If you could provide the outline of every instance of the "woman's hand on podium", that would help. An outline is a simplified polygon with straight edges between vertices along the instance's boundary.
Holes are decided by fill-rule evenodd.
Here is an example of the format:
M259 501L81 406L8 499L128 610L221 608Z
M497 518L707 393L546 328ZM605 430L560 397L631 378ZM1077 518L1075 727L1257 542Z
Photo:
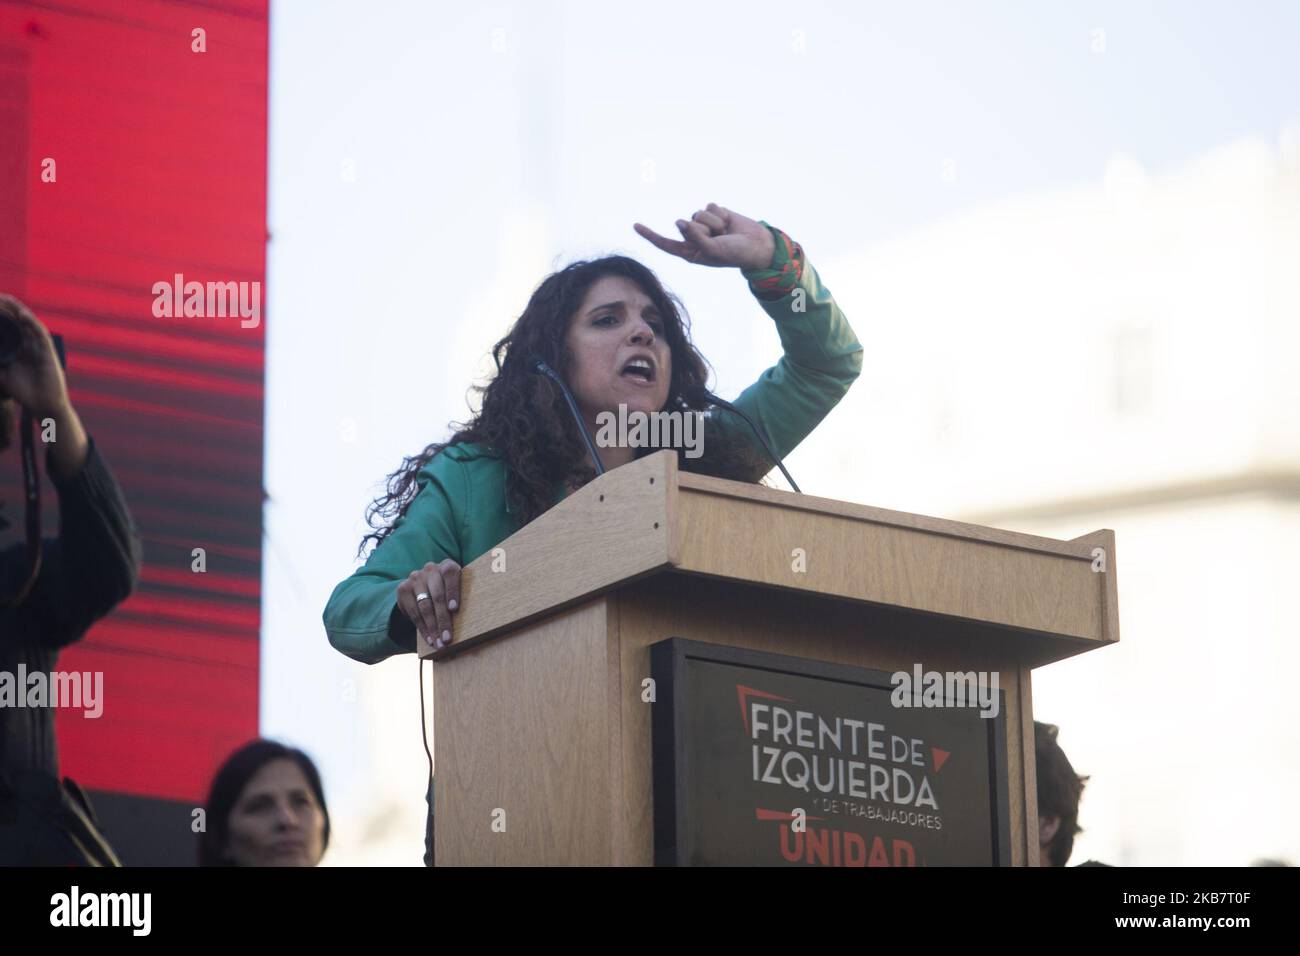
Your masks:
M431 562L412 572L397 586L397 604L414 624L418 637L438 651L452 642L452 612L459 610L461 567L455 560L447 559L437 564Z
M770 268L775 250L775 241L769 229L761 223L711 202L705 209L695 212L690 221L678 220L676 224L686 241L668 239L639 223L634 223L635 231L660 249L693 263L715 267L736 267L746 271Z

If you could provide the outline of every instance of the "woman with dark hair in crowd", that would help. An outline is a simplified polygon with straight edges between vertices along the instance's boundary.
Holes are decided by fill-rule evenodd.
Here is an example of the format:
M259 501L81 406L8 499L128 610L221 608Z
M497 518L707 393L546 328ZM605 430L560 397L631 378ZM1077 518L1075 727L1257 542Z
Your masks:
M330 823L320 777L312 761L304 752L261 738L243 746L227 759L213 780L205 810L205 830L199 836L199 866L317 866L329 843Z

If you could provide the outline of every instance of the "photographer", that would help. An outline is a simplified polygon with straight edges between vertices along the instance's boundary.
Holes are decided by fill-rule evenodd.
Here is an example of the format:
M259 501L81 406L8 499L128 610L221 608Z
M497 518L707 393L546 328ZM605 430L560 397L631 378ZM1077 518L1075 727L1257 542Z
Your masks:
M138 578L140 543L120 489L72 406L54 340L38 319L16 299L0 293L0 453L14 442L15 404L30 414L38 426L52 419L53 430L46 457L47 472L59 495L59 537L40 541L38 573L32 578L34 539L0 550L0 672L52 675L60 649L80 639L92 624L130 594ZM0 865L119 865L117 858L95 827L89 804L75 782L60 782L53 706L0 706Z

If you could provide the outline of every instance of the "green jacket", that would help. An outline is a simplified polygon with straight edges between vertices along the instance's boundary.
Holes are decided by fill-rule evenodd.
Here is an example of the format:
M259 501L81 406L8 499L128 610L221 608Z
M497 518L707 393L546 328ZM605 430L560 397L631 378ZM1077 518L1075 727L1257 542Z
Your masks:
M418 491L407 511L363 565L334 589L322 616L331 645L351 658L373 664L400 652L415 652L415 629L396 606L396 587L415 569L450 558L465 567L520 528L506 506L504 461L479 443L450 445L426 464L417 477ZM761 297L752 282L768 270L745 272L756 298L775 323L785 355L733 402L766 429L777 454L784 458L823 420L860 374L863 349L848 322L810 264L804 262L789 292L774 300ZM735 415L715 410L707 415L704 434L735 428L752 437L749 427ZM563 483L556 483L556 503L564 496Z

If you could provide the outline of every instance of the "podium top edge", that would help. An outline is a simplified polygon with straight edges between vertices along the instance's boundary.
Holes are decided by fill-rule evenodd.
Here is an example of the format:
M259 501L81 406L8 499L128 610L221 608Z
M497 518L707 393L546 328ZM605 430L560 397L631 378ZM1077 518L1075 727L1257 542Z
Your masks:
M1092 559L1094 549L1113 541L1113 530L1100 529L1072 539L1059 539L990 527L961 521L899 511L698 474L677 470L677 487L688 492L755 501L766 505L811 512L922 532L1074 558Z

